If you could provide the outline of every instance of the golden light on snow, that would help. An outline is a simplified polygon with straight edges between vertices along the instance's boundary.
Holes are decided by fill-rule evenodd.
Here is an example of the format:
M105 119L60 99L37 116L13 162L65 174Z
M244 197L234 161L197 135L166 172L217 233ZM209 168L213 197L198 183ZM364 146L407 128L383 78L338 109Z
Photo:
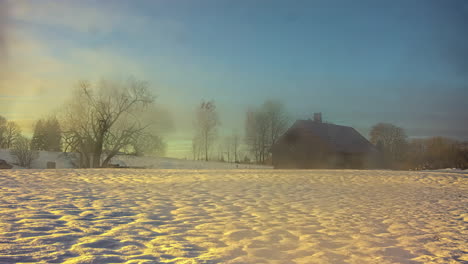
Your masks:
M468 260L466 237L468 187L467 174L430 172L358 171L287 171L265 170L105 170L16 170L2 171L0 178L0 263L26 262L63 263L460 263Z

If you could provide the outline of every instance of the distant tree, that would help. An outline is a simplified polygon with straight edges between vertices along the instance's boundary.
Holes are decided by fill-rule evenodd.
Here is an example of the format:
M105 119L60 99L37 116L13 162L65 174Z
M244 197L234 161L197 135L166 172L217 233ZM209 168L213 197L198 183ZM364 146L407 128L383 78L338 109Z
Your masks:
M375 145L382 151L387 162L391 166L397 166L396 164L403 161L405 157L407 144L407 137L405 132L403 129L392 124L384 123L378 123L371 128L370 135L370 141Z
M267 118L268 125L269 141L268 143L269 147L273 146L281 135L286 131L288 124L288 117L285 110L284 105L278 101L268 100L263 104L262 108L265 113L265 117Z
M57 118L55 116L47 119L45 124L46 138L46 143L47 149L45 150L52 151L57 151L55 152L61 151L62 147L62 134L60 124Z
M32 147L34 150L55 151L61 151L61 138L62 140L61 130L59 122L56 117L51 117L47 119L41 119L36 122L34 129L32 140Z
M414 139L410 141L409 140L407 151L407 168L410 169L418 169L416 170L425 169L429 167L426 158L427 145L425 139Z
M35 123L32 140L31 143L32 149L37 150L46 150L47 146L46 145L46 132L44 126L45 125L43 120L41 119Z
M449 138L441 137L430 137L432 138L418 139L414 139L409 142L408 147L408 154L407 156L408 168L415 169L432 169L455 168L459 168L463 169L467 167L468 163L468 145Z
M425 140L426 148L425 146L424 160L427 168L433 169L452 168L456 166L457 147L457 142L451 139L442 137L433 137Z
M164 156L166 153L167 145L163 137L163 135L172 131L174 127L171 113L163 107L159 105L152 104L147 106L147 108L144 113L139 113L141 122L145 124L145 129L138 133L136 133L132 136L132 140L125 153L140 156Z
M6 132L6 128L7 122L6 118L0 115L0 148L4 148L5 146L5 139L4 139Z
M199 134L197 133L192 139L192 148L193 160L200 160L201 154L201 139Z
M255 162L260 163L261 161L262 145L260 138L261 131L259 131L260 127L258 122L257 124L258 114L255 110L250 109L246 111L245 124L245 143L248 148L249 153L254 157Z
M37 152L31 149L31 142L28 138L21 136L15 141L15 143L10 151L10 154L14 157L16 158L18 165L23 167L30 168L33 161L37 158L38 154Z
M240 142L240 138L239 134L235 133L230 137L230 142L233 155L234 162L238 162L239 160L239 154Z
M230 146L228 146L222 142L220 142L217 147L217 155L216 160L222 162L229 162L229 154L230 154L228 149L225 149ZM225 157L227 154L227 160Z
M269 132L268 128L269 124L268 120L267 115L264 111L258 110L251 110L246 113L245 138L246 144L248 145L251 153L254 156L257 163L264 163L266 159L268 149L269 137Z
M216 138L217 134L217 128L220 124L219 120L218 115L214 101L202 101L202 102L197 109L196 114L196 121L195 125L196 135L194 139L198 145L197 149L201 147L206 162L209 160L209 152Z
M257 163L265 163L267 159L269 159L271 152L270 153L271 148L282 134L286 131L289 120L283 105L278 101L266 101L260 108L247 111L246 115L245 130L245 140L246 144L249 148L251 154L254 156Z
M232 153L232 145L231 141L230 136L228 136L223 138L222 142L219 143L218 150L218 159L223 160L227 162L229 162L231 161ZM226 159L223 157L226 156Z
M4 140L5 148L11 148L20 137L21 135L21 129L18 124L13 121L8 121L6 125L5 133L4 136Z
M150 156L162 156L166 153L167 146L161 137L157 135L147 133L143 133L136 136L130 144L132 150L127 153L139 156L145 155Z
M69 150L79 152L81 159L81 167L105 167L115 155L130 145L134 140L134 136L143 132L150 126L141 119L142 115L154 101L154 97L151 93L146 82L130 79L126 82L102 81L93 87L89 82L81 82L65 109L62 120L63 138L65 142L65 151Z
M456 148L455 167L457 168L465 170L468 169L468 142L459 142L458 144L457 142Z
M230 162L238 162L239 153L240 135L235 132L229 136L225 137L223 141L220 145L220 153L222 153L224 160L224 155L226 155L226 157L225 161Z
M21 130L18 124L13 121L9 121L5 118L2 116L0 116L0 148L4 148L8 149L12 147L15 142L21 135Z

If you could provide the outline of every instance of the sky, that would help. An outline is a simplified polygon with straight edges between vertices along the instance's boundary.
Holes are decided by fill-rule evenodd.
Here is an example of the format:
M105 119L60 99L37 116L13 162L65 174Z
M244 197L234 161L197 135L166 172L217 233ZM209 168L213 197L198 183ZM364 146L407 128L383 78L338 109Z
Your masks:
M202 100L214 100L218 106L221 124L220 136L235 132L242 133L246 108L258 106L270 98L283 102L292 120L308 118L315 112L322 112L325 120L333 123L353 126L366 137L371 126L379 122L388 122L405 128L410 137L446 136L468 141L468 1L458 0L443 1L419 0L314 1L210 0L100 1L0 0L0 114L21 124L24 131L30 131L34 120L59 111L79 80L124 79L132 76L150 83L158 104L169 110L174 121L174 130L166 136L168 143L168 156L189 157L195 106Z

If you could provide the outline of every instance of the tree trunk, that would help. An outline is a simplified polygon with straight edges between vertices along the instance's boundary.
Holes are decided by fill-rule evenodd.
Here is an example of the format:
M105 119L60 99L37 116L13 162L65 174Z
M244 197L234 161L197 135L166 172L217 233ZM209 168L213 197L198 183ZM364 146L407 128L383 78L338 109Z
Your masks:
M97 168L101 167L101 158L103 146L103 138L101 135L96 141L93 153L93 159L92 166L93 168Z
M111 152L104 160L102 163L102 167L107 167L107 166L111 160L117 153L118 152Z
M205 136L205 161L208 161L208 133L206 133Z

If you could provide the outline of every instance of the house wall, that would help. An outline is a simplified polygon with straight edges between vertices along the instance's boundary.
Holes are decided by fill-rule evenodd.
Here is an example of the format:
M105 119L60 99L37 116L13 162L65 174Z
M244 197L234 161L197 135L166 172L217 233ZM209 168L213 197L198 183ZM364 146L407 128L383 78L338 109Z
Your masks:
M366 154L346 153L335 153L330 157L331 161L330 164L332 168L345 169L362 169L366 168Z
M291 131L286 135L277 143L272 151L272 163L275 168L282 169L301 169L324 168L329 168L332 162L330 159L331 154L327 144L318 138L302 132L296 131Z
M272 150L272 165L277 169L366 169L379 168L379 153L372 152L359 154L357 153L338 153L331 150L328 145L319 138L303 132L301 132L297 131L289 131L288 134L281 138Z

